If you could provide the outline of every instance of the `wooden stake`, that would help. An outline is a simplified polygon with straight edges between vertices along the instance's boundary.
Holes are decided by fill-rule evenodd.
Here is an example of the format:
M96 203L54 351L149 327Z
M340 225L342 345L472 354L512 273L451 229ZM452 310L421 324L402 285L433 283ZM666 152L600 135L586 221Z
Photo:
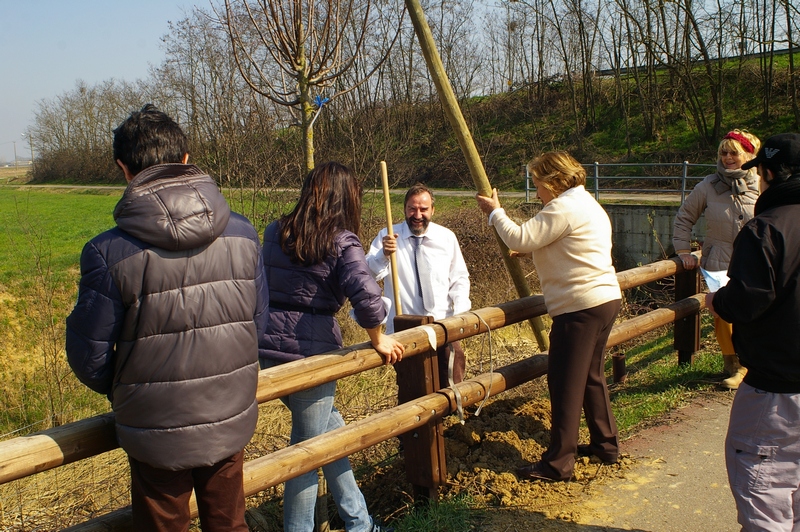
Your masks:
M390 197L387 166L385 161L380 161L381 173L383 187L385 208L387 221L387 235L393 235L393 225L390 201ZM393 286L393 291L395 310L395 315L400 316L402 312L400 297L398 275L397 268L396 253L391 253L390 258L391 271Z
M436 87L444 110L458 141L465 158L478 193L491 198L492 189L473 139L452 89L419 0L405 0L406 5L430 73ZM532 292L518 260L510 256L509 249L495 231L495 236L505 263L519 296L524 297L531 296ZM546 334L543 319L539 316L528 320L540 349L545 352L549 349L549 339Z

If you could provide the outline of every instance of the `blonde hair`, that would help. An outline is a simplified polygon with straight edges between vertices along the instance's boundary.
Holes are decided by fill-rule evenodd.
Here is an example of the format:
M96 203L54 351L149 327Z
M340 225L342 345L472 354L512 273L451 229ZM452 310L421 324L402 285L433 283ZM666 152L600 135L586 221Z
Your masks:
M746 130L733 129L721 141L718 148L718 159L721 158L722 151L742 153L746 161L753 160L761 147L761 141L754 135ZM734 138L730 138L731 134L740 135L749 141L753 149L752 153L748 152L742 145L740 141Z
M527 166L528 172L540 182L542 186L552 193L554 197L558 197L563 192L573 187L585 185L586 181L586 172L581 164L566 152L562 151L545 152L529 162Z

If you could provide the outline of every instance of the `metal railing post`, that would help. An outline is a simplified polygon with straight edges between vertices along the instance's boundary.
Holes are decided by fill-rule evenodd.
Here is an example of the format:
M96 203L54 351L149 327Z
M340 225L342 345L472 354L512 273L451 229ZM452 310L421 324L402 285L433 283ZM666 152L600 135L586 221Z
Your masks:
M682 174L681 197L681 205L685 201L688 170L688 165L689 165L688 161L684 161L682 165L683 170Z
M594 168L594 178L595 200L599 202L599 196L600 192L599 187L599 163L595 161L593 164Z
M525 201L526 203L530 203L530 193L531 189L530 184L531 180L527 165L524 166L525 170Z

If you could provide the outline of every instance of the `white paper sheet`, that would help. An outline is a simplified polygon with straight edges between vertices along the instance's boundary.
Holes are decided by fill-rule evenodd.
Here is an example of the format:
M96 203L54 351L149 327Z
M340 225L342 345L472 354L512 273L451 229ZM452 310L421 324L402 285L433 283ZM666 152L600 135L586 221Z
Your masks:
M708 271L702 268L699 268L709 289L709 292L714 293L721 287L726 285L729 279L726 271Z

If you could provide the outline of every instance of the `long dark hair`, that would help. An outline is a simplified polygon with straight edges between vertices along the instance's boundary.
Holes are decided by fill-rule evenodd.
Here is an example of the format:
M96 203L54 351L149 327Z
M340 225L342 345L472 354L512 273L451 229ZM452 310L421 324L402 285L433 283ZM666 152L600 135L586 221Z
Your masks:
M314 168L305 178L297 204L292 211L281 219L280 240L282 250L291 258L292 262L308 266L320 263L328 257L336 253L334 237L344 229L358 235L360 228L362 189L352 170L346 166L336 162L327 162Z

